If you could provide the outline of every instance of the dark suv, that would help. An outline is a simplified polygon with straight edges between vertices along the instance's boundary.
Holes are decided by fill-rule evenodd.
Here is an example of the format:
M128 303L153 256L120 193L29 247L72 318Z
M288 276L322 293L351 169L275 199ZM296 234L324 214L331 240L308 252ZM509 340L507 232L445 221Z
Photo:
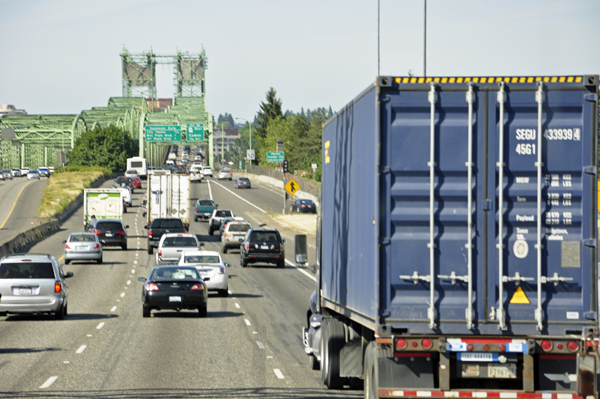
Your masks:
M165 233L188 233L182 220L180 219L157 218L152 221L151 226L145 226L148 230L148 243L147 250L148 254L153 254L153 248L158 246L162 236Z
M93 231L98 237L103 246L121 246L122 250L127 250L127 239L128 237L126 229L130 226L124 226L122 220L116 219L104 219L96 221L95 227Z
M273 263L282 269L285 265L285 255L284 246L285 240L282 239L280 233L275 229L250 229L241 245L240 258L240 263L242 267L246 267L250 263Z

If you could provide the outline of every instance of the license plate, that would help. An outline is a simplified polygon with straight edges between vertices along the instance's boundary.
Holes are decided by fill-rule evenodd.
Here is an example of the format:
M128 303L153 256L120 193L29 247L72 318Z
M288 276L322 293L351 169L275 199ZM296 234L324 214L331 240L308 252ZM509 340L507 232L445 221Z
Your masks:
M262 245L261 248L263 250L267 250L270 248L266 245Z
M81 247L77 247L77 251L86 251L88 248L84 246L79 246Z
M105 237L111 237L114 235L112 233L108 233L108 231L105 235L107 236Z
M19 288L19 295L31 295L32 293L32 289L30 288Z
M179 296L170 296L169 299L170 302L181 302L181 297Z
M488 370L488 378L516 378L516 364L507 364L505 365L488 365L487 372Z
M462 377L479 377L480 371L480 366L478 365L474 365L470 364L468 365L463 365L462 372Z
M493 361L493 353L459 353L457 356L457 360L462 361L485 362L489 362Z

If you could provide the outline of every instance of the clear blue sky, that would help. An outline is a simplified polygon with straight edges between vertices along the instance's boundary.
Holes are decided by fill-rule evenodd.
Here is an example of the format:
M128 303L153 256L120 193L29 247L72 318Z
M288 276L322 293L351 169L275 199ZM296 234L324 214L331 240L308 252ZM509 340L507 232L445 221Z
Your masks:
M203 46L209 59L206 81L208 111L216 115L227 112L234 116L249 119L256 113L269 88L274 86L285 110L297 112L302 108L331 107L337 111L374 81L377 74L377 0L222 0L218 1L184 0L161 1L143 0L0 0L0 103L13 104L31 114L76 113L94 106L106 106L110 96L121 96L120 54L124 45L133 54L151 49L160 54L174 54L177 49L197 53ZM427 0L427 76L545 75L600 74L600 54L597 43L600 38L600 0ZM422 74L422 0L381 0L381 75ZM158 66L158 97L173 97L173 74L169 66Z

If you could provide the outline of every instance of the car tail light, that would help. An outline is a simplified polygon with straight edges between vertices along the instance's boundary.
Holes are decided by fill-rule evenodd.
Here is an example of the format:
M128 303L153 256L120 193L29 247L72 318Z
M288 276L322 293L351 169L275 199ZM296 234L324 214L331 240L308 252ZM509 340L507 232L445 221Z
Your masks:
M280 251L284 251L284 244L282 243L280 243Z
M150 238L152 238L153 234L152 236L152 230L148 230L150 231L148 233Z
M195 207L195 211L197 212L197 207Z
M149 283L145 285L145 290L148 291L159 291L159 290L158 286L154 283Z
M225 268L221 266L220 269L219 274L225 274Z
M123 230L120 230L116 231L116 234L125 235L125 231Z
M66 249L71 249L68 243L67 245L66 243L65 248Z
M187 234L187 230L184 229L183 233L186 234Z
M227 237L228 235L228 233L224 233L224 237Z
M95 244L93 248L94 249L99 249L100 245L99 247L99 244Z
M57 293L61 292L62 288L61 282L57 280L56 282L55 280L55 285L54 289L55 293Z
M574 352L578 350L579 349L579 345L576 341L572 340L571 340L567 343L567 347L569 351Z
M158 253L158 258L162 258L162 250L159 250Z
M96 230L93 231L93 233L99 235L97 234L101 234L101 231L96 229Z
M396 345L398 349L405 349L407 346L408 345L406 340L403 338L398 338L396 341Z
M204 290L204 288L203 284L199 283L195 283L191 288L192 291L199 290Z
M428 349L432 348L433 344L431 340L432 339L427 338L423 338L425 339L422 339L421 344L424 349Z
M549 351L552 349L553 345L551 341L549 340L544 340L541 342L541 346L544 351Z
M245 250L249 251L247 250L249 250L249 242L246 242L244 245Z

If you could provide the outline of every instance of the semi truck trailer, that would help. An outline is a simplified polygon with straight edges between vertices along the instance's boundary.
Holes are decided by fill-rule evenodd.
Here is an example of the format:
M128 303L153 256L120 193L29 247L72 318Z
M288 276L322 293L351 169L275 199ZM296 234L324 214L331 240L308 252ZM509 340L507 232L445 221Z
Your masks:
M365 398L402 397L598 398L598 242L597 237L598 75L569 76L477 77L380 77L323 126L322 193L317 235L317 286L303 333L305 349L326 387L364 386Z

